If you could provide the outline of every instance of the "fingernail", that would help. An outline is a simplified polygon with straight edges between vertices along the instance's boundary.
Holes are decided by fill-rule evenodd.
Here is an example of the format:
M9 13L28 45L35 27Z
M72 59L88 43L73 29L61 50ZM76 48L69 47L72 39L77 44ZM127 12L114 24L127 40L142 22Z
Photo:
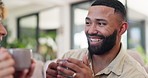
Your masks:
M70 61L70 58L67 58L67 61Z
M56 68L59 70L62 68L59 66Z

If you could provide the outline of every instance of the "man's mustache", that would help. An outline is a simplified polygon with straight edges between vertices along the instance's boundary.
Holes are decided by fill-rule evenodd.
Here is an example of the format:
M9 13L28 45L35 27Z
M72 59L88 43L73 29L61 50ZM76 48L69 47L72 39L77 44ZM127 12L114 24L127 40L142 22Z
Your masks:
M100 37L104 39L107 38L103 35L95 34L86 34L87 37L91 36L95 36Z

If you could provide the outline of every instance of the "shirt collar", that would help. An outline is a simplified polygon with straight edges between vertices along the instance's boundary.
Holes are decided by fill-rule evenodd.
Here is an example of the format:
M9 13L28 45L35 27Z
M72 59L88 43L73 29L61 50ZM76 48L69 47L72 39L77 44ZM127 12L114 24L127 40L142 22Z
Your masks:
M111 71L115 73L117 75L121 75L123 69L124 61L123 63L124 59L126 50L123 48L123 47L122 45L119 53L114 60L110 63L108 67L110 70Z

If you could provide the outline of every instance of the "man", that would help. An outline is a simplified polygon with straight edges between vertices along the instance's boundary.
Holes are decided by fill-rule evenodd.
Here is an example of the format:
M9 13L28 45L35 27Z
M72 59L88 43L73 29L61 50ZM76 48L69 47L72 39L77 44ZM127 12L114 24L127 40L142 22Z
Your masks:
M7 49L1 48L1 46L0 47L0 78L30 78L33 72L35 67L35 63L33 59L32 62L32 64L30 68L31 69L27 69L23 71L15 71L14 66L15 62L11 56L6 50ZM0 43L1 45L2 38L2 37L7 35L7 31L6 30L3 26L1 22L6 16L6 8L4 6L2 1L0 0Z
M61 61L57 63L51 62L53 63L50 63L46 72L46 77L48 78L52 78L56 77L61 78L66 78L63 76L66 76L76 78L148 78L148 76L143 67L131 57L129 56L123 48L121 41L121 37L124 32L128 29L128 25L126 21L126 10L123 4L117 0L96 0L91 6L89 9L88 14L85 20L86 20L86 24L85 31L87 38L89 46L88 49L84 49L74 50L70 51L63 56L63 57L67 62L63 62ZM65 74L58 74L58 72L61 72ZM69 67L66 70L65 67Z

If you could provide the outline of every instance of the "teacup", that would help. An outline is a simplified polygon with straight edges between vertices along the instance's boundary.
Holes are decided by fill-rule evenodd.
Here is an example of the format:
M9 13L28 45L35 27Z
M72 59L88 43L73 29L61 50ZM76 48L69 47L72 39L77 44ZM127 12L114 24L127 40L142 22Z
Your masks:
M31 56L32 50L31 49L17 48L11 48L6 50L11 54L15 61L15 65L14 66L16 70L16 71L20 71L25 69L29 69L29 68L31 65Z

